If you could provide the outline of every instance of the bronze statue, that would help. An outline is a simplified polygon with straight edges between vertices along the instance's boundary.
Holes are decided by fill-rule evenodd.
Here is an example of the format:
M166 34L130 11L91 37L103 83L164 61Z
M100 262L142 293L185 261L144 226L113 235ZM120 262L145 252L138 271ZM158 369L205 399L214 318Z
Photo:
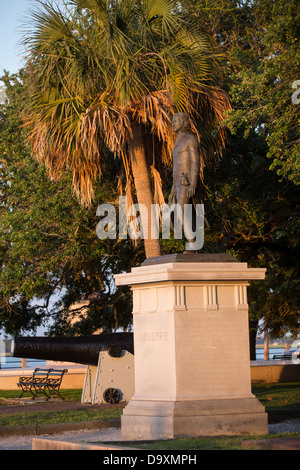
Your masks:
M195 238L193 235L196 229L195 222L195 209L197 204L201 204L200 195L200 179L199 175L200 171L200 153L197 139L189 132L190 128L190 122L188 116L184 113L176 113L173 117L172 124L173 130L176 135L176 141L172 152L173 162L173 184L168 203L172 205L176 203L181 208L182 220L184 223L184 230L186 239L188 243L194 243ZM187 210L184 205L190 205L193 215L188 217L183 216Z

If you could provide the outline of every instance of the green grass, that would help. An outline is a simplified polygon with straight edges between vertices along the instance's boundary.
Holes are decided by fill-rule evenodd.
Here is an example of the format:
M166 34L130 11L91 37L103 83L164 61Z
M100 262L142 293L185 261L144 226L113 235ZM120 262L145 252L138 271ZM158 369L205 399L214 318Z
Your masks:
M61 395L64 397L66 401L73 402L80 402L81 400L82 390L80 389L69 389L65 390L60 390ZM0 405L1 403L1 398L10 399L15 399L19 397L21 392L19 391L21 390L0 390ZM32 399L32 395L28 392L23 394L22 398L27 398L31 397ZM41 395L41 398L43 398L43 395Z
M266 410L285 409L300 409L300 382L296 383L285 383L263 384L252 384L252 392L261 402L265 406Z
M75 410L49 411L35 411L27 412L24 405L24 411L16 413L6 414L0 415L0 426L18 426L63 423L99 420L118 419L122 413L122 409L100 409L94 408ZM266 410L283 409L300 409L300 383L280 383L278 384L255 384L252 388L253 392L266 408ZM227 446L239 446L240 438L219 438L215 444L211 438L206 439L202 439L200 444L193 439L184 440L180 440L179 445L194 445ZM67 402L80 402L81 398L81 390L62 390L61 393ZM0 391L0 407L1 405L1 398L9 399L19 397L20 391ZM2 399L2 405L6 404Z
M196 450L239 450L242 448L241 444L242 438L231 438L219 437L217 438L194 438L178 439L162 441L150 443L141 444L137 443L132 443L131 446L142 450L160 450L164 451L171 450L185 450L189 451Z
M66 423L88 421L100 420L119 419L122 413L122 409L99 409L95 408L72 410L46 411L26 411L26 405L24 405L24 411L15 413L0 415L0 427L34 425L49 424ZM61 395L69 402L80 402L82 391L75 389L71 389L69 390L61 390ZM3 399L9 399L18 398L21 392L17 391L0 391L0 405L7 405ZM22 398L31 397L30 393L24 394ZM36 402L37 406L40 402Z
M279 433L275 435L232 437L214 437L192 438L186 438L170 440L139 444L138 442L132 442L129 446L145 450L189 450L241 450L248 449L242 445L243 441L253 441L254 447L250 446L254 450L260 448L261 443L257 442L257 446L255 446L255 441L264 440L270 440L281 437L287 438L288 437L299 437L299 433Z
M58 412L49 411L27 412L25 411L16 413L0 415L0 427L35 425L65 423L89 421L116 419L120 418L123 409L109 409L97 410L89 409L87 410L62 410Z

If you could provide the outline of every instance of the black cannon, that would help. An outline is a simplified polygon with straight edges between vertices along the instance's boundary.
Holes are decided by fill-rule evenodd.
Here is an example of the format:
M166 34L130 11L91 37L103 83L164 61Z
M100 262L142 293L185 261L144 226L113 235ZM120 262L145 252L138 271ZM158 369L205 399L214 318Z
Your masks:
M98 359L101 351L107 351L113 357L120 357L124 349L134 355L133 337L133 333L113 333L111 334L103 334L81 337L16 337L12 342L12 353L13 357L69 362L94 366L98 366Z

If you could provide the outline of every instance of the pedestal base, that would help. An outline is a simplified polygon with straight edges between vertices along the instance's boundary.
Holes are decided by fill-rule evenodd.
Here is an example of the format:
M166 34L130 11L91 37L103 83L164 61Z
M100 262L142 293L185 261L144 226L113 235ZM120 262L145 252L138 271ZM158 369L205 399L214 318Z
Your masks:
M210 436L222 435L227 436L233 436L263 434L268 434L268 420L264 408L254 396L253 398L228 399L186 401L179 402L163 401L131 401L125 409L122 418L122 440L155 440L185 437Z
M227 254L207 255L174 254L145 262L143 266L132 269L131 273L116 275L116 285L130 285L133 292L133 307L135 374L135 394L125 410L122 419L122 434L124 440L145 440L168 439L181 436L192 437L200 436L264 434L268 432L267 417L263 407L251 393L247 288L249 280L264 279L265 269L248 267L246 263L239 263Z

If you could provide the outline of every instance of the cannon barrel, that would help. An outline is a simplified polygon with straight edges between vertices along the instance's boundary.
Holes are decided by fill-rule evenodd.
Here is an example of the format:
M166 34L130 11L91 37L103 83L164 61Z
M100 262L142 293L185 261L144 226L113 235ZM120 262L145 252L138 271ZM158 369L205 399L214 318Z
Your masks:
M122 350L126 350L132 354L134 353L133 340L133 333L114 333L110 334L103 334L81 337L17 337L12 340L12 357L70 362L88 365L97 366L100 351L107 351L112 357L120 357Z

